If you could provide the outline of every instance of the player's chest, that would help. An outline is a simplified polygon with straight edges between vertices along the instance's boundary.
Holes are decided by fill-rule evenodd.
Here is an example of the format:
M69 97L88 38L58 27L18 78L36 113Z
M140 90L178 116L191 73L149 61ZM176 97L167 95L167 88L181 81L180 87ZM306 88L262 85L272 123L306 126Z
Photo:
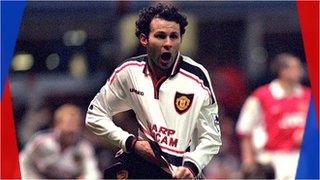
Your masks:
M192 82L187 81L177 76L172 78L164 78L157 81L154 80L149 76L142 75L144 76L136 76L132 79L129 79L127 84L129 97L133 104L138 104L142 106L147 106L155 108L161 108L163 112L167 109L175 110L174 111L179 114L183 114L189 111L201 98L199 98L201 93L200 93Z
M263 104L264 111L271 116L282 116L286 114L304 113L307 112L308 107L308 103L306 100L306 99L298 97L287 97L285 98L276 99L270 98L271 99L266 99Z

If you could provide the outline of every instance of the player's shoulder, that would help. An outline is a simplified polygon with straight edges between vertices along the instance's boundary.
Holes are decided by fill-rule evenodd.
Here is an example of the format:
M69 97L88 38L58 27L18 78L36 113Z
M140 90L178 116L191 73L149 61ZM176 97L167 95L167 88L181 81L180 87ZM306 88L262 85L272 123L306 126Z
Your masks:
M57 140L55 135L53 131L54 130L50 130L52 129L48 130L40 131L34 134L27 143L36 148L36 147L41 149L42 148L57 146Z
M211 102L214 103L216 102L213 92L211 84L211 80L209 76L209 74L205 67L201 64L195 61L189 57L188 56L180 55L182 56L182 60L180 64L180 70L182 74L184 74L189 77L191 76L192 81L193 80L198 79L201 81L195 80L199 83L200 81L202 89L204 87L206 88L204 88L208 93L209 91L209 96L210 96L212 100Z
M207 73L207 71L205 67L201 64L198 62L197 62L191 58L187 56L183 55L181 55L182 57L182 68L186 68L194 71L202 71L203 73Z
M52 129L47 129L49 130L42 130L35 133L31 138L31 140L36 141L42 141L52 139L54 138L54 134Z
M126 77L129 73L129 72L137 70L141 71L140 70L145 67L147 56L146 54L142 55L133 57L127 59L121 63L120 64L114 71L110 78L110 82L112 82L115 76L122 76Z
M147 54L144 54L142 55L131 57L123 61L116 69L123 69L129 67L137 67L141 66L140 67L145 65L147 57Z
M204 83L209 85L209 83L208 83L210 80L208 72L205 67L201 64L197 62L189 57L184 55L180 55L182 56L182 61L180 67L183 71L187 71L187 72L192 74L202 80Z
M260 86L256 88L255 92L264 92L269 91L270 85L270 83L266 84Z
M124 61L124 63L129 62L141 62L139 63L144 62L145 63L147 59L147 54L141 54L143 55L134 56L129 58Z
M259 98L264 97L270 95L270 83L266 84L265 84L258 87L253 91L252 95L255 97Z
M77 147L82 150L85 151L92 151L93 147L93 145L90 141L83 137L81 137L77 144Z

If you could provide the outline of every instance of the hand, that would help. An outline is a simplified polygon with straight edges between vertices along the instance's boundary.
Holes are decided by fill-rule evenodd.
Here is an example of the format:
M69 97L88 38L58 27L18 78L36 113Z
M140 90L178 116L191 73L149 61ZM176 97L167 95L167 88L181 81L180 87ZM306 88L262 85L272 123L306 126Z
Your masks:
M245 162L245 160L242 164L242 175L244 179L248 179L257 178L256 175L257 177L257 163L254 161L249 161Z
M257 163L254 157L254 155L251 148L251 144L247 149L246 151L243 151L242 158L242 163L241 167L243 172L249 174L251 174L256 171L256 167Z
M141 141L139 140L135 143L134 148L136 153L149 162L157 165L161 166L160 164L159 157L156 157L156 156L148 141L143 140Z
M180 166L174 171L174 172L172 177L178 179L193 179L194 177L194 176L190 169L186 167Z
M242 168L243 172L248 173L253 173L256 169L256 162L253 160L246 160L248 161L244 161L242 164Z

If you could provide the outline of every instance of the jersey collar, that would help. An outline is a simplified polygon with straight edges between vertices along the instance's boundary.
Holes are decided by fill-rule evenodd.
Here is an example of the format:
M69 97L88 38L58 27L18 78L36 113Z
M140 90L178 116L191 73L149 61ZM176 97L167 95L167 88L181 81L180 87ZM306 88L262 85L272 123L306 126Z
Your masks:
M170 76L169 76L170 78L175 76L179 71L181 65L182 57L180 54L180 52L178 52L178 54L173 66ZM145 57L145 62L146 62L144 67L143 72L145 75L150 75L150 69L147 62L148 60L148 56Z
M269 87L272 95L276 98L278 98L278 99L286 97L286 95L284 90L281 86L278 80L276 79L271 82ZM297 85L294 89L293 96L297 96L301 95L302 91L302 89L301 85Z

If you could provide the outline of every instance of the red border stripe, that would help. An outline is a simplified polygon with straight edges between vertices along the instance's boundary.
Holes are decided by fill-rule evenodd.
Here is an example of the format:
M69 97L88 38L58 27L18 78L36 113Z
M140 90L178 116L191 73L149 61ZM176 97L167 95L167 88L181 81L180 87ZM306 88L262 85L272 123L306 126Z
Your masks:
M314 100L315 100L316 112L318 119L318 125L320 129L319 116L319 1L297 1L297 7L299 15L299 19L303 40L306 57L307 62L308 66L308 71L312 89Z
M1 179L20 179L21 175L20 176L20 171L17 146L15 129L14 122L12 107L12 105L10 95L10 91L8 79L7 78L6 82L1 103L1 158Z
M132 63L124 64L117 69L115 71L111 76L110 84L112 84L113 81L115 77L115 75L122 71L125 67L132 65L140 66L144 66L146 64L142 63L144 64L140 64L138 63L134 62Z
M208 92L208 93L210 97L211 93L210 91L207 87L206 88L202 82L194 77L193 77L190 75L184 72L180 71L178 72L180 73L187 77L192 79L197 82L197 83L201 85L202 88Z

